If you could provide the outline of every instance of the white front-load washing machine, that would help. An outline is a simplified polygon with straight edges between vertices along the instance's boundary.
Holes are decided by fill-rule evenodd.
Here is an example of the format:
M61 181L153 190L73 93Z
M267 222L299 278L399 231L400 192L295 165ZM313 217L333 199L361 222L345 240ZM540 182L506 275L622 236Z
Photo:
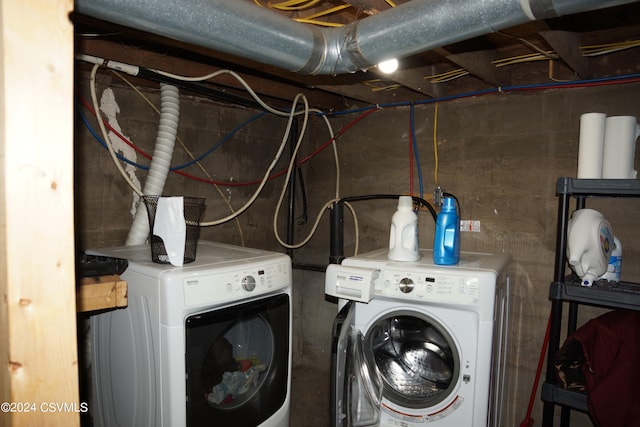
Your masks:
M429 427L502 427L502 422L507 348L509 301L509 256L479 253L462 253L458 265L446 266L432 264L432 250L421 250L421 259L414 262L395 262L387 259L388 250L384 249L346 259L340 264L331 264L326 271L325 293L339 298L339 313L334 324L334 341L332 359L332 426Z
M292 314L291 293L292 279L290 258L284 254L205 241L199 241L195 262L180 267L152 262L150 246L129 246L95 250L91 253L128 259L128 269L120 276L128 284L128 307L91 316L92 394L90 408L94 426L115 427L202 427L206 426L263 427L289 427L290 406Z

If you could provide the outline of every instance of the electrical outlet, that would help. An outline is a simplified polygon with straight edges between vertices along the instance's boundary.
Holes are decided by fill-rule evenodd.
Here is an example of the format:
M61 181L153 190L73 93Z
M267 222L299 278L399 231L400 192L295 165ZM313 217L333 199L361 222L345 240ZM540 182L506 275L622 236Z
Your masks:
M439 207L442 206L442 202L443 192L442 188L438 186L434 190L433 196L434 198L434 204Z
M465 232L480 232L480 221L476 220L461 220L460 223L460 231Z

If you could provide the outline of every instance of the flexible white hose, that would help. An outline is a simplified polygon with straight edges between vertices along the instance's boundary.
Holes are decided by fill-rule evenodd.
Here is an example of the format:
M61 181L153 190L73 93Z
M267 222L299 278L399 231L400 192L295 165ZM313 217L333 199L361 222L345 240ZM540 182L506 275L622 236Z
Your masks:
M175 144L179 119L179 91L177 87L166 84L161 84L161 112L156 143L143 191L143 195L162 195L169 170ZM125 245L145 244L149 234L149 224L146 207L141 199Z

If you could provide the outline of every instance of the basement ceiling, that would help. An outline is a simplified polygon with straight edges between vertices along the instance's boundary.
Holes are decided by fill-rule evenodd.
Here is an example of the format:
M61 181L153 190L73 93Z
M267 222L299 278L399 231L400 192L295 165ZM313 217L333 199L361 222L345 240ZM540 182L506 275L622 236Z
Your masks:
M531 22L399 59L399 70L387 76L373 66L367 70L338 75L302 75L246 59L240 52L235 56L125 27L116 22L106 22L78 14L73 15L77 38L75 50L79 53L189 76L205 75L218 69L231 69L241 75L257 93L276 104L288 105L298 92L303 92L313 106L330 111L369 105L382 105L401 102L414 102L458 96L491 89L557 83L635 75L640 79L640 1L629 4L545 20ZM267 13L277 13L306 24L321 27L343 26L399 6L411 0L352 0L348 2L324 0L230 0L248 2ZM222 94L219 101L230 102L237 98L247 98L246 93L233 78L226 76L206 83L206 87ZM137 84L151 84L140 80Z

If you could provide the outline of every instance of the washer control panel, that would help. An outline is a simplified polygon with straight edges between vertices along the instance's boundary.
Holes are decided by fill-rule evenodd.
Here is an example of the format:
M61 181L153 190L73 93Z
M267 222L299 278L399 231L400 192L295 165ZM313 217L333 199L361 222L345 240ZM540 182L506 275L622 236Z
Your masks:
M279 262L272 264L249 266L244 266L232 271L222 271L215 273L203 275L195 275L184 279L183 285L185 305L190 306L237 300L267 293L290 286L291 282L291 273L290 262Z
M474 304L480 303L480 278L472 275L463 275L451 273L410 272L404 271L383 270L382 275L381 286L376 288L376 294L398 298L409 298L413 300L425 300L449 303Z

